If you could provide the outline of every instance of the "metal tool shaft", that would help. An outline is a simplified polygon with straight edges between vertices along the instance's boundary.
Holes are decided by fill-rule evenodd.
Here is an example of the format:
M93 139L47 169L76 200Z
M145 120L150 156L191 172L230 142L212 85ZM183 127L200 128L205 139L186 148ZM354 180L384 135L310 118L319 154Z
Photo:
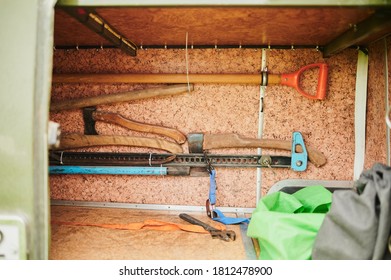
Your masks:
M217 231L219 230L215 228L193 217L187 214L183 213L182 213L178 215L180 216L179 217L184 220L192 224L201 226L206 230L209 232L213 231Z
M178 216L182 219L192 224L201 226L202 227L211 234L211 237L215 239L220 239L228 242L229 241L235 241L236 237L236 233L234 231L230 230L221 230L207 224L187 214L183 213L182 213Z
M51 165L88 165L92 166L101 165L109 165L126 166L137 165L158 166L162 165L168 167L199 167L203 168L207 167L204 154L176 154L174 157L172 154L144 153L120 153L98 152L73 152L51 151L49 159ZM249 167L255 168L259 167L274 168L290 168L291 164L291 158L287 156L251 155L234 155L208 154L208 158L213 166L218 167Z

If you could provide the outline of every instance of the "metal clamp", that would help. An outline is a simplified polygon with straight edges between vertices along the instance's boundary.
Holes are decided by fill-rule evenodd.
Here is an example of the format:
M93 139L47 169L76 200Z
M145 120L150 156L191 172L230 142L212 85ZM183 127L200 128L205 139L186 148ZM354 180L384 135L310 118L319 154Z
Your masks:
M267 67L265 70L260 73L262 73L262 77L261 86L267 86L268 84L268 76Z
M211 161L208 156L206 152L204 150L204 157L206 165L207 165L206 168L209 174L212 174L212 170L214 170L214 168L211 163Z
M212 219L217 217L217 215L215 211L216 207L215 209L215 204L211 204L210 199L207 199L206 202L206 212L208 217Z

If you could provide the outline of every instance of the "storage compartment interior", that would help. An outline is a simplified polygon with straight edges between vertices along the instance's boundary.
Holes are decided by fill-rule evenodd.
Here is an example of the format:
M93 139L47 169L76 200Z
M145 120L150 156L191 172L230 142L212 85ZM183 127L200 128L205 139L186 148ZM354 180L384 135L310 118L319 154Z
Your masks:
M50 120L60 124L63 136L71 134L88 135L84 107L54 110L54 105L65 101L102 96L109 97L119 93L165 88L179 83L167 82L126 82L127 74L182 74L183 91L179 94L95 105L95 112L114 114L135 122L173 129L187 137L184 143L176 144L181 150L173 161L164 162L173 152L158 148L123 145L96 145L89 147L51 150L50 167L78 166L111 167L139 167L142 172L150 167L154 169L155 175L95 174L50 174L50 186L52 230L50 259L255 259L257 255L257 242L246 236L246 224L228 225L227 229L235 231L237 240L230 242L212 239L210 235L177 230L165 231L147 229L127 230L101 228L102 224L124 224L154 220L186 224L178 215L185 212L209 224L219 225L207 216L205 202L209 197L210 178L207 168L208 159L231 156L228 165L212 162L216 175L216 207L230 217L250 217L259 200L276 184L285 180L298 180L305 184L321 184L351 187L354 175L357 136L356 113L357 79L367 78L358 75L359 52L369 57L365 137L366 143L364 169L370 168L375 162L387 162L386 112L385 83L384 53L388 53L388 64L390 59L390 30L389 9L374 6L276 7L254 6L232 7L223 6L209 7L105 7L71 6L64 2L55 8L53 75ZM300 132L309 153L316 149L327 161L319 166L310 159L305 171L295 171L285 162L293 153L285 149L246 147L239 148L227 147L204 150L196 160L188 136L195 133L204 135L227 134L253 139L281 140L291 144L293 132ZM295 72L303 67L315 63L327 64L326 96L322 99L314 99L304 96L291 86L273 84L272 76ZM97 120L94 126L99 136L134 137L153 138L175 143L171 137L126 128L122 126ZM244 74L259 76L260 82L267 72L270 85L240 82L191 82L195 74L231 74L235 77ZM320 69L314 68L304 72L299 82L304 91L316 92ZM133 162L126 164L128 154L139 157L140 164ZM273 163L261 162L261 156L271 156ZM181 161L179 155L192 156ZM123 156L114 160L109 156ZM248 157L239 161L238 156Z

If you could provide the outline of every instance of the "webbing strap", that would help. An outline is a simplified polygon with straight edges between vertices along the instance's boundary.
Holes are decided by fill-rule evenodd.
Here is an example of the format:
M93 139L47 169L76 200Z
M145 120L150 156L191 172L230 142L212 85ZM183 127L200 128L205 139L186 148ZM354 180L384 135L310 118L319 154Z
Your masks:
M110 229L125 230L138 230L142 229L164 231L179 231L179 230L188 232L199 233L210 233L205 230L202 226L189 224L182 224L170 222L155 220L146 220L142 222L136 222L125 224L110 224L90 223L74 222L56 221L52 221L52 224L74 226L84 226L104 228ZM217 227L218 229L223 230L227 229L222 225Z
M220 210L216 209L212 210L215 214L213 220L221 223L227 225L237 224L242 223L249 223L251 219L247 218L242 218L226 217Z
M216 171L217 170L214 169L210 170L210 178L209 199L209 203L212 208L213 209L209 209L211 213L211 216L210 216L213 220L221 223L227 225L243 223L249 223L250 219L246 218L227 217L219 210L214 207L216 203L216 188L217 190L216 181ZM207 211L208 213L208 208Z

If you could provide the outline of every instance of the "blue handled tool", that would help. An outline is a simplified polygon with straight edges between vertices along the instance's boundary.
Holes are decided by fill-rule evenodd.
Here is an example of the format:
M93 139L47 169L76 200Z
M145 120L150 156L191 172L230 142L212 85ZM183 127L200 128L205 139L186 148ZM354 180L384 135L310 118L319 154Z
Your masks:
M167 167L135 167L113 166L49 166L49 174L101 174L124 175L167 175Z

